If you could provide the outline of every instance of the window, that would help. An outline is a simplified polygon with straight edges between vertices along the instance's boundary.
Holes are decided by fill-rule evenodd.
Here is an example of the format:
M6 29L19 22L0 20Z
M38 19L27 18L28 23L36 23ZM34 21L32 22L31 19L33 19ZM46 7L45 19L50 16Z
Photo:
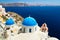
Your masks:
M7 28L5 29L8 30L11 28L9 27Z
M25 29L24 27L24 31L25 33Z
M36 32L36 28L35 26L35 30Z
M31 32L31 29L29 29L29 32Z
M22 31L22 28L19 30Z
M13 33L12 29L11 32L12 33Z

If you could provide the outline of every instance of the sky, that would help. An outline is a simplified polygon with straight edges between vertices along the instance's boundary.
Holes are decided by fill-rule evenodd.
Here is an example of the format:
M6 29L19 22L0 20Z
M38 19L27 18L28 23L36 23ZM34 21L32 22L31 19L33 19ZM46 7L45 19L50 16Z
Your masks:
M32 3L32 4L36 3L45 4L49 4L60 5L60 0L0 0L0 3L14 3L19 2L23 3L21 2L26 3Z

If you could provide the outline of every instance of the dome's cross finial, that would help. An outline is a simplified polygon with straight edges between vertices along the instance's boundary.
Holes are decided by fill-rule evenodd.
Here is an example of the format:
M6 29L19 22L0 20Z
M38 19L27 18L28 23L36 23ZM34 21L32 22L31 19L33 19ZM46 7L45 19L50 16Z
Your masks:
M31 17L30 14L29 17Z

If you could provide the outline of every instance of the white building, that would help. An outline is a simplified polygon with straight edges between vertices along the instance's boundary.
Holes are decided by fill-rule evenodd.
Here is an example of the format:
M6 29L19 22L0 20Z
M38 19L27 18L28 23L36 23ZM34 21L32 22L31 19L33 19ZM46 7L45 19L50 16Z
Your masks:
M11 29L9 29L11 33L12 34L14 35L18 33L19 27L18 27L13 19L14 18L10 18L6 21L5 25L7 26L4 27L9 28Z
M28 17L24 19L22 23L22 31L25 33L30 33L38 31L38 26L39 28L38 24L35 19L31 17Z
M7 14L5 10L6 9L1 6L3 5L0 5L0 14L4 14L3 15Z

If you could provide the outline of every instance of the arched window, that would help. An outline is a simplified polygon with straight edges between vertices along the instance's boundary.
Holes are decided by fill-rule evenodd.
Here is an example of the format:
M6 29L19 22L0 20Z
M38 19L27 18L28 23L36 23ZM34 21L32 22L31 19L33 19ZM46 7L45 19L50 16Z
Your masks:
M36 32L36 28L35 26L35 30Z
M25 29L24 27L24 31L25 33Z
M30 27L29 32L31 32L31 28Z

